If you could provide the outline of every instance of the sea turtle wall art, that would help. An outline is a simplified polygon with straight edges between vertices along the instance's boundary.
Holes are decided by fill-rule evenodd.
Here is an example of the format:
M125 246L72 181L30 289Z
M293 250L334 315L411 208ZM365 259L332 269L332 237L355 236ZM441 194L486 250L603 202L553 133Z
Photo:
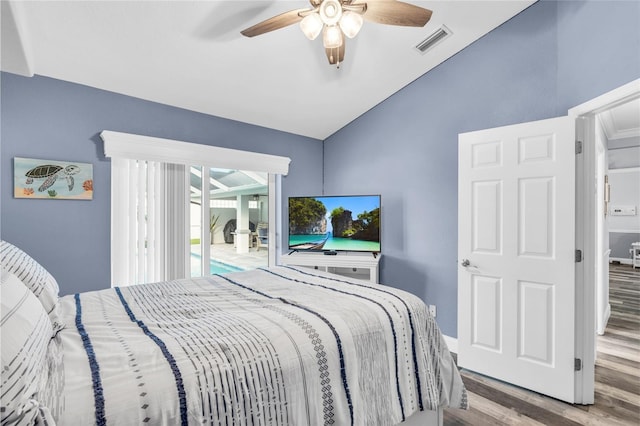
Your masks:
M67 161L46 160L14 157L14 198L65 199L91 200L93 196L93 164Z

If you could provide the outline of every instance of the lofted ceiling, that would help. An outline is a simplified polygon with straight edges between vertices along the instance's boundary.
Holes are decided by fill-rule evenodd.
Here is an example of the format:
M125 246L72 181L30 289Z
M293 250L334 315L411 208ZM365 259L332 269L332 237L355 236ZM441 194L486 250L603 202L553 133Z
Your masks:
M345 59L339 68L329 65L320 38L310 41L303 35L297 24L253 38L242 37L240 31L258 22L288 10L309 7L306 1L10 1L2 0L2 70L28 76L39 75L72 82L182 108L323 140L400 89L529 6L535 1L496 1L474 0L442 1L406 1L434 11L430 22L419 28L390 26L366 22L357 37L347 40ZM424 54L414 47L444 25L452 34Z

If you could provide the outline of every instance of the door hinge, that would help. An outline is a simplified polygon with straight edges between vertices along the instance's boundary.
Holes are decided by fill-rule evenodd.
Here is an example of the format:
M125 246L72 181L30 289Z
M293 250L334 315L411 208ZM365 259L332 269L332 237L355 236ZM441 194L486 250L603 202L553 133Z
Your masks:
M582 251L580 250L575 250L575 263L582 262Z
M582 141L576 141L575 144L575 153L577 154L581 154L582 152Z
M582 360L578 358L575 358L574 361L574 370L577 371L581 371L582 367Z

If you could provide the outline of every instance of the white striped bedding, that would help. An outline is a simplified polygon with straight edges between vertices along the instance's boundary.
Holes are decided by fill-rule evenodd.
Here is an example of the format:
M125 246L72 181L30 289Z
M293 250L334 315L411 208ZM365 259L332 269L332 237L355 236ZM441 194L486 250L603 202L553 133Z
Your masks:
M1 295L0 345L1 353L0 408L0 425L28 425L51 420L46 408L39 399L48 382L48 345L53 334L52 323L40 302L28 287L15 275L1 267L0 287Z
M63 354L63 362L49 378L61 391L49 393L47 404L58 425L323 425L390 425L399 423L415 412L444 406L467 407L466 392L438 328L421 300L403 291L315 271L282 267L173 281L68 295L59 300L65 327L52 342Z
M0 265L6 270L16 275L31 291L39 300L48 314L52 323L54 333L61 329L64 325L60 320L57 307L59 288L57 282L49 272L33 258L21 249L6 241L0 239Z

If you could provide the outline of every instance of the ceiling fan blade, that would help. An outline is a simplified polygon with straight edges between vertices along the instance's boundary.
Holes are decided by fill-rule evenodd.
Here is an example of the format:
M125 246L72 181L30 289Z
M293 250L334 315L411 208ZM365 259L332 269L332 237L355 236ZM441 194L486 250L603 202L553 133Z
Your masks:
M336 48L325 48L326 54L330 64L335 65L343 62L345 53L345 41L343 40L342 44Z
M367 7L363 17L366 20L377 23L391 25L420 27L424 26L430 19L432 14L431 10L416 6L411 4L398 1L382 0L370 0L366 2ZM359 0L353 4L363 3L363 1Z
M241 34L248 37L252 37L276 30L293 24L302 20L303 18L300 13L309 11L309 9L297 9L286 12L263 21L241 31Z

